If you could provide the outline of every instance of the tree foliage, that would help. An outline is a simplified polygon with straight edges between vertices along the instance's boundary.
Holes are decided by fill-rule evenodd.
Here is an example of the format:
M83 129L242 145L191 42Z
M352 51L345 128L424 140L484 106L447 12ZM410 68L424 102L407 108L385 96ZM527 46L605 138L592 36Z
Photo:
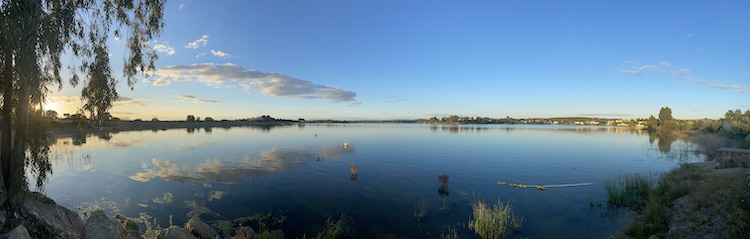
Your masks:
M723 121L722 119L723 126L720 132L726 136L737 139L742 139L750 135L750 110L746 110L744 113L738 109L734 111L730 110L725 114Z
M652 131L654 131L658 129L658 122L656 118L652 115L651 115L648 120L647 123L646 128L647 126L647 130Z
M43 130L34 119L37 113L32 106L41 106L51 86L63 87L63 80L60 73L62 68L61 55L66 52L79 60L80 65L67 65L72 77L67 80L73 86L78 85L83 74L84 85L82 93L84 108L95 119L102 118L118 96L116 90L117 80L112 76L107 43L110 34L127 39L127 49L123 64L123 75L132 90L138 74L148 74L153 68L157 55L148 43L164 29L163 14L164 0L0 0L0 57L2 81L2 143L0 153L1 192L8 190L11 196L18 195L26 189L25 168L28 164L41 175L46 175L48 161L44 148L35 149L35 140L46 140L35 137L45 137L38 131ZM11 133L15 131L15 139L11 140ZM39 152L38 157L33 156L35 151ZM0 194L0 201L5 199Z
M659 116L659 125L662 130L671 130L676 129L676 124L675 120L672 116L672 110L668 107L663 107L660 109Z

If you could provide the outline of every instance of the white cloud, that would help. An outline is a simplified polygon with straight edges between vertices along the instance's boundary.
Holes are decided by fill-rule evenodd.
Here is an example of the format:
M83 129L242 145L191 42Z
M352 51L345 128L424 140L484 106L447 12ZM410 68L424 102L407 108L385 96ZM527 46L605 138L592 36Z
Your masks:
M701 82L702 85L713 88L724 89L737 89L739 90L744 88L743 86L737 85L728 85L718 84L712 83L708 81L703 81L705 82Z
M236 83L246 89L258 89L262 94L272 96L286 96L309 99L324 98L332 102L338 102L355 101L356 93L336 87L316 84L312 82L299 79L279 73L268 73L232 64L217 65L212 63L204 63L185 66L170 66L157 69L156 74L160 77L167 77L173 80L189 80L193 79L210 86L218 86L229 83Z
M198 54L194 57L197 58L201 57L207 54L206 53L206 52L203 52Z
M79 96L55 96L51 97L47 97L49 98L47 100L51 102L66 103L77 103L81 102L81 97Z
M694 36L696 34L690 33L685 36L688 38L690 38Z
M212 103L218 103L218 101L205 99L200 98L190 95L178 95L177 97L179 98L191 100L195 102Z
M141 106L145 106L146 104L139 100L134 99L129 97L119 97L115 103L116 107L118 105L124 105Z
M192 49L196 49L200 47L201 46L205 47L207 45L209 36L207 35L203 35L202 37L192 42L191 42L184 46L185 48Z
M698 84L706 87L718 89L730 89L737 90L738 93L746 93L747 89L746 86L738 85L729 85L716 83L710 80L707 80L694 77L692 72L686 68L682 68L671 72L670 77L678 79L682 82L689 83ZM628 69L621 70L620 72L624 74L630 75L643 76L647 75L647 72L658 72L665 75L671 66L671 63L663 61L656 65L644 65L626 61L626 63L631 63L635 65Z
M222 57L229 57L230 55L231 54L220 51L216 51L212 49L209 51L215 56L224 58Z
M166 42L164 43L159 43L154 45L153 49L159 52L167 53L169 55L174 55L175 53L175 51L173 47L168 44L170 43Z
M671 66L671 63L663 61L656 64L645 64L633 63L630 68L620 70L620 73L628 75L646 76L648 72L663 72ZM627 64L631 62L626 61Z
M184 4L180 4L179 6L179 10L183 10L184 9L186 5Z
M170 78L166 77L161 77L159 78L153 82L153 85L157 86L166 85L170 85L172 81Z

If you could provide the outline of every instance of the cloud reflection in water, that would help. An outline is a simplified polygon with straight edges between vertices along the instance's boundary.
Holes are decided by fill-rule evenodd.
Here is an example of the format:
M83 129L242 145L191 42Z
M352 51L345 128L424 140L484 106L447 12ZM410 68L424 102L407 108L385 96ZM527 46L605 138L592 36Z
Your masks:
M283 149L275 148L263 150L256 160L249 155L245 155L241 160L234 161L215 158L208 159L194 166L177 164L164 159L153 158L150 165L146 163L142 163L143 172L139 172L129 177L130 179L141 182L148 182L155 178L159 178L173 182L206 183L214 182L228 184L237 183L244 179L255 176L275 173L283 171L315 161L319 159L334 160L344 156L353 154L355 149L351 147L344 149L338 144L333 144L319 150L305 149Z

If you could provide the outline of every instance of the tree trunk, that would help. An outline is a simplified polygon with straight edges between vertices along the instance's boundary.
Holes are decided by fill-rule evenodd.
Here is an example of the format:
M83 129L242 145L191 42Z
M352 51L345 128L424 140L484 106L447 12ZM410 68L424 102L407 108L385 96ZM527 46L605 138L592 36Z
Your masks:
M16 109L16 122L15 126L16 132L13 142L11 158L9 168L9 175L8 177L10 181L5 184L8 185L8 191L12 200L14 197L14 193L20 193L25 190L25 177L24 162L26 157L25 153L27 132L29 118L30 104L30 83L21 83L18 95L18 105ZM25 79L28 81L32 79Z
M11 49L6 49L4 60L3 81L4 93L3 91L2 131L0 149L0 174L3 178L0 178L3 182L3 186L6 191L8 189L10 164L11 159L12 139L12 122L13 100L13 65L12 63L13 59Z
M17 16L21 19L18 23L18 28L20 33L19 40L19 45L15 53L15 67L18 72L17 79L19 88L15 116L15 137L12 142L9 169L9 177L10 182L6 182L7 188L11 201L18 199L27 189L25 180L26 138L28 133L29 115L31 100L31 87L38 85L39 77L39 67L36 52L39 21L41 17L41 2L37 0L32 1L24 1L18 2Z

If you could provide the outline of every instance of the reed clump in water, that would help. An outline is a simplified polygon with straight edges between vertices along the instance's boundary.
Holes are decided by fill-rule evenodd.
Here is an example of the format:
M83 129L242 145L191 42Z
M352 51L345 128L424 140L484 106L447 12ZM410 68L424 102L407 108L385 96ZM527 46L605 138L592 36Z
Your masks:
M319 239L326 239L349 238L353 237L352 230L349 225L352 221L352 217L341 214L339 219L337 220L330 216L326 221L324 230L318 233L314 238Z
M427 210L427 199L422 199L416 203L415 206L414 216L418 222L423 220L425 218Z
M651 179L645 176L638 174L633 175L624 175L611 180L607 180L604 185L608 195L608 202L613 205L633 206L638 205L644 205L650 195L653 183Z
M473 218L469 220L469 228L473 230L479 238L505 238L514 232L519 230L524 218L516 216L509 203L502 203L499 198L495 204L491 207L483 201L475 198L472 205L473 213Z

